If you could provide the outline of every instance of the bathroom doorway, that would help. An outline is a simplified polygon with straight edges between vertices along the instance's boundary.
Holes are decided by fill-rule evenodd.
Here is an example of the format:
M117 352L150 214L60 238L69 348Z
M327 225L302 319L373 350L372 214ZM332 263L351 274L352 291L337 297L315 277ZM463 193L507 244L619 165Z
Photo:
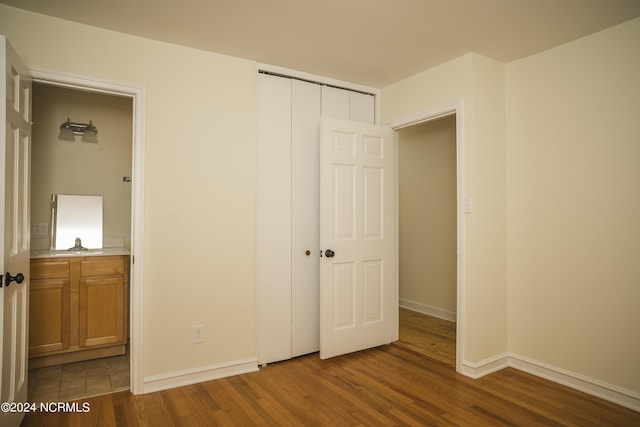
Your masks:
M33 126L31 161L31 253L50 249L53 223L51 215L51 194L98 195L103 196L103 248L116 248L130 254L132 246L132 200L134 103L131 97L122 96L34 81L32 94ZM30 368L29 401L64 401L130 389L130 342L125 338L124 354L114 356L105 352L105 357L92 356L90 360L70 354L63 364L35 358L30 359ZM61 125L67 120L73 123L89 124L97 128L96 141L84 141L80 134L65 139L59 138ZM130 305L127 291L124 296L123 325L125 337L128 337ZM127 264L125 283L131 284L130 271Z

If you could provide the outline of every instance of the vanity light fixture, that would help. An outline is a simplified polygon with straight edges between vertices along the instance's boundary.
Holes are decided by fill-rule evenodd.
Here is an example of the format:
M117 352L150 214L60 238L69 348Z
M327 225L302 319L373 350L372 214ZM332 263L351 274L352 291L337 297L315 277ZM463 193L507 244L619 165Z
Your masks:
M60 126L60 132L57 139L72 141L76 140L75 139L75 135L82 135L82 142L92 142L97 143L97 128L92 124L91 120L89 124L70 122L69 117L66 122L63 122Z

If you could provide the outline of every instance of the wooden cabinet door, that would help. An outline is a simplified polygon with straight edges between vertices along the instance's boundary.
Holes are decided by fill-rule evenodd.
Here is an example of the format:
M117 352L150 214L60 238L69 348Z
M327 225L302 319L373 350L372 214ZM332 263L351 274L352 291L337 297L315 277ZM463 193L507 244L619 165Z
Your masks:
M70 288L70 280L63 278L58 279L49 279L33 280L31 284L30 295L29 336L29 354L33 355L48 352L69 349L70 320L69 316Z
M79 289L79 347L85 347L98 346L112 344L124 343L124 302L125 283L122 276L113 276L109 277L98 277L81 279Z

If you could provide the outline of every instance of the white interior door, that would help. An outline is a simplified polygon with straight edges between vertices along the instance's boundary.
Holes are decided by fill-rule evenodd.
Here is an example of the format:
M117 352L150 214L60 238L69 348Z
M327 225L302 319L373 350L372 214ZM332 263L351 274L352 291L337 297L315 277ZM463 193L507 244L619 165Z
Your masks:
M4 37L0 36L3 83L2 87L1 126L2 147L0 151L0 164L4 166L0 174L0 214L0 233L4 241L0 251L0 271L3 275L0 291L0 327L2 334L0 353L2 372L0 388L0 403L27 402L28 346L29 236L29 199L30 177L29 171L31 126L31 82L25 69L20 63L15 53ZM19 426L24 414L22 411L10 412L0 411L0 426Z
M394 234L395 214L393 141L394 135L392 129L356 122L323 118L321 125L320 152L320 242L323 253L320 263L320 357L323 359L392 342L397 336L397 260Z

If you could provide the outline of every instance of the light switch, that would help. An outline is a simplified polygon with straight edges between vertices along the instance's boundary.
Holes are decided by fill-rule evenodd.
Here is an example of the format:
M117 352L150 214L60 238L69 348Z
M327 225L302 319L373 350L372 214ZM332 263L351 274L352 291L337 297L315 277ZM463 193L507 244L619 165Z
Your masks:
M35 236L47 236L48 234L48 223L35 223L37 224L33 224L32 233Z
M464 199L464 212L465 214L469 214L472 213L472 197L470 196L465 196Z

